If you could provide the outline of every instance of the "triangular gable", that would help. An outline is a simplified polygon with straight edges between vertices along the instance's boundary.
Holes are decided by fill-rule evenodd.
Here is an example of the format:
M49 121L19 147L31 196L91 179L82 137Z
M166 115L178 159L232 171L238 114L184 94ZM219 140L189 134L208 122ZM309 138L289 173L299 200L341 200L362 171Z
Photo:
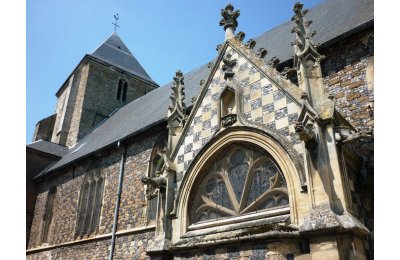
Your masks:
M295 132L294 125L302 108L300 99L302 91L288 80L283 78L275 68L270 67L250 49L246 48L240 41L233 39L224 44L207 79L204 84L196 101L186 124L181 137L171 156L177 166L177 180L179 184L193 160L204 146L221 130L220 118L221 95L229 84L235 84L240 96L240 121L245 125L263 130L267 130L294 149L299 154L304 153L303 146ZM231 54L231 59L236 60L235 73L233 82L227 84L222 67L224 57Z

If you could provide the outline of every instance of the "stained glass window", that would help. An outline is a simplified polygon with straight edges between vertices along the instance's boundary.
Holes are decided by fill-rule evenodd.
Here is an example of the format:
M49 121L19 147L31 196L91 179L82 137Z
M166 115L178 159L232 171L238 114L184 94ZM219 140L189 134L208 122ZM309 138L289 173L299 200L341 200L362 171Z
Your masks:
M191 224L200 223L206 221L222 219L260 211L265 211L282 207L287 207L289 203L286 183L279 168L268 154L255 146L235 145L223 152L221 156L212 158L208 167L201 173L197 184L191 195L189 206L190 220Z

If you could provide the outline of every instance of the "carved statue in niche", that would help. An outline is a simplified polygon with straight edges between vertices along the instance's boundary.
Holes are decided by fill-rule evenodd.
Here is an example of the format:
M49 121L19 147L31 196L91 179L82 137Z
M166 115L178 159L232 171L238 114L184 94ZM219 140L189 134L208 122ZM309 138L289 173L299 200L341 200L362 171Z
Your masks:
M156 251L165 247L168 242L171 238L171 221L169 215L172 209L173 205L173 196L175 176L176 168L174 163L170 160L169 155L169 151L165 147L157 151L159 157L158 162L160 164L153 176L145 177L141 180L143 184L150 186L153 190L153 192L147 195L148 197L159 196L158 198L156 218L156 244L153 246Z

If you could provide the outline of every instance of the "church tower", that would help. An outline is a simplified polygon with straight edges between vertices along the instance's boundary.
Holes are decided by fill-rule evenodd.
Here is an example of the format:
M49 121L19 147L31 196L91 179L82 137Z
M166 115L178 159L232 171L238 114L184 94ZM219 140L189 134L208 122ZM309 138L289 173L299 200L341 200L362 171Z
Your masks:
M158 87L126 46L118 35L115 32L91 54L86 54L57 92L57 101L55 114L40 121L36 126L33 141L42 139L70 147L74 146L76 142L86 135L118 109L128 103L142 96Z

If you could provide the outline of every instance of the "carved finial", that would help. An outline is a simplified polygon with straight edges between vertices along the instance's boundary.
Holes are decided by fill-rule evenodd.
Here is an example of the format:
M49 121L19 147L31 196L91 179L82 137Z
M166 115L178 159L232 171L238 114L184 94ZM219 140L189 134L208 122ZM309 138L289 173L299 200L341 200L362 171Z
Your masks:
M185 95L184 90L185 89L184 84L184 79L183 74L179 69L176 73L175 77L173 77L174 82L172 88L174 92L175 93L173 93L176 104L177 105L181 108L186 108L186 107L183 101L185 99Z
M261 48L257 51L256 56L260 58L264 58L267 54L267 50L263 48Z
M193 104L197 101L197 97L195 96L193 96L191 100L192 104Z
M312 41L312 37L317 33L314 31L310 31L309 27L313 21L309 20L305 20L304 17L308 10L302 10L303 4L297 2L294 6L293 10L295 14L292 18L292 21L294 21L295 25L291 32L296 34L296 39L293 43L295 50L295 55L297 58L306 57L311 57L315 60L321 60L321 55L315 50L315 45ZM295 59L295 63L298 61Z
M217 51L220 52L223 46L223 44L218 44L216 48Z
M250 39L246 42L245 46L246 48L253 49L256 44L256 41L252 39Z
M229 4L224 8L226 9L221 9L221 14L223 18L221 19L219 24L220 26L224 26L224 30L226 31L225 41L234 37L234 32L238 25L237 19L240 15L240 11L238 10L234 11L234 7L230 4Z
M203 87L203 85L205 81L203 78L202 81L201 79L199 83L201 87L202 85Z
M269 60L268 65L269 67L276 68L280 61L277 57L273 56L275 57L273 57Z
M240 10L238 10L234 11L234 7L230 4L229 4L224 8L226 9L221 9L221 14L223 18L221 19L219 24L220 26L224 26L224 30L226 30L228 28L233 28L233 32L235 30L238 25L237 18L238 17L240 16Z
M232 55L228 53L223 60L222 70L223 70L225 74L224 77L225 80L234 76L233 67L236 66L237 60L235 59L231 60Z
M184 88L185 90L184 83L183 79L184 81L183 73L179 70L178 70L173 78L174 81L172 87L173 92L170 98L172 102L172 106L168 107L170 112L169 118L176 117L173 119L178 119L178 121L183 122L185 117L186 110L186 106L184 102L185 97ZM178 127L175 124L174 127Z
M296 71L295 69L289 67L285 67L280 73L280 74L283 78L287 79L292 77Z
M214 62L209 62L207 66L209 69L212 69L214 65Z
M242 42L245 37L245 33L241 31L240 32L236 34L235 38L239 41Z

